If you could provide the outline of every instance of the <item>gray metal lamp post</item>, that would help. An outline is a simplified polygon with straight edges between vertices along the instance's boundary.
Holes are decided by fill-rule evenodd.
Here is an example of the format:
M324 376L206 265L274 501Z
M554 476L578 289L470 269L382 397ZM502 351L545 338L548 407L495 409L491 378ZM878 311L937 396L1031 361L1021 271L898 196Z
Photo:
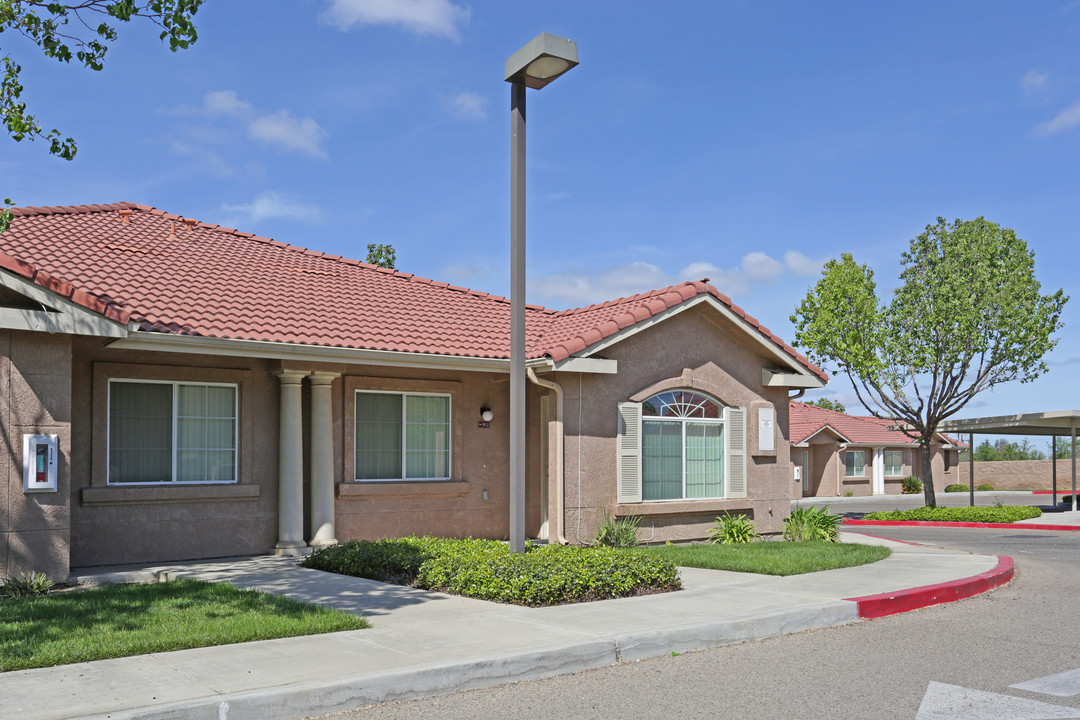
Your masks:
M578 64L577 46L573 41L546 33L541 33L509 58L505 67L505 79L512 84L511 97L512 144L511 175L511 223L512 227L511 248L511 362L510 405L510 546L513 552L523 552L525 539L525 338L525 163L526 87L540 89Z

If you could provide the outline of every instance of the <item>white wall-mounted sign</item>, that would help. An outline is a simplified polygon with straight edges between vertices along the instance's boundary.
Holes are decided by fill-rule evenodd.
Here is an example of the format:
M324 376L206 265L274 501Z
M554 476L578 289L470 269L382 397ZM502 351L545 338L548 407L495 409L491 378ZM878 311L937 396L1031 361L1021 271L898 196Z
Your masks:
M775 410L772 408L758 408L758 450L763 451L770 452L775 450L774 432L775 420Z

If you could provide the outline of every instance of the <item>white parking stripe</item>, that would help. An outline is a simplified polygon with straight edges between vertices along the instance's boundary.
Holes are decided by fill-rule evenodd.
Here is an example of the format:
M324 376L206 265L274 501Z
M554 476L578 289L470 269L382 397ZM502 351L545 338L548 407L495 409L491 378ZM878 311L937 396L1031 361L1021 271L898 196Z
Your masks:
M930 681L915 720L1051 720L1071 718L1080 718L1080 709L1068 708L1032 700L981 691Z
M1070 697L1080 694L1080 669L1075 669L1009 686L1013 688L1049 695L1061 697Z

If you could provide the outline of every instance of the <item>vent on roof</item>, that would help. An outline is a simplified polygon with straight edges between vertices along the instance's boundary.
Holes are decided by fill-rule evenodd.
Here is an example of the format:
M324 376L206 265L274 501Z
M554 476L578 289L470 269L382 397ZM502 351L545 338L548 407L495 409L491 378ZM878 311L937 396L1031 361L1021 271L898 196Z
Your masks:
M122 209L117 211L119 216L120 216L122 224L130 224L131 217L134 211L130 209Z

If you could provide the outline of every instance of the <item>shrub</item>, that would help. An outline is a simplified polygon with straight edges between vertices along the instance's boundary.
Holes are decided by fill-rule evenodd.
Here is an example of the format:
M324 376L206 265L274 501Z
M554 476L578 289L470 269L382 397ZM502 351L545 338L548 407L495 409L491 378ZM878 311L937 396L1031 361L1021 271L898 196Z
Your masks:
M997 506L995 507L939 507L933 508L925 507L902 511L872 512L863 516L863 520L900 521L972 522L1001 523L1008 523L1038 517L1042 515L1040 508L1028 506Z
M1065 494L1059 496L1058 503L1067 503L1071 509L1073 498L1073 494ZM1078 506L1080 506L1080 495L1077 495Z
M902 480L902 494L914 494L923 492L923 485L921 480L914 476L910 476Z
M635 515L628 515L621 518L616 518L609 516L605 509L602 513L599 521L597 534L594 540L595 544L608 547L619 548L635 547L638 543L637 534L637 528L642 518Z
M828 512L828 506L817 507L811 506L807 507L797 506L784 521L783 538L790 541L819 540L834 542L839 540L839 528L842 518L838 515L834 515Z
M708 542L723 544L739 544L748 543L760 539L761 535L756 528L755 523L745 514L732 515L727 514L716 517Z
M528 545L524 553L512 553L507 544L492 540L424 538L409 537L376 541L355 541L319 549L299 563L305 567L493 601L534 606L586 601L679 589L681 585L675 565L666 559L602 547L574 547L554 545Z
M991 491L995 489L991 484L986 483L976 486L976 491Z
M25 572L18 575L5 578L0 583L0 597L16 597L34 595L45 595L56 585L45 573L34 572Z
M969 486L961 484L950 484L945 487L945 492L948 493L965 492L969 492Z

